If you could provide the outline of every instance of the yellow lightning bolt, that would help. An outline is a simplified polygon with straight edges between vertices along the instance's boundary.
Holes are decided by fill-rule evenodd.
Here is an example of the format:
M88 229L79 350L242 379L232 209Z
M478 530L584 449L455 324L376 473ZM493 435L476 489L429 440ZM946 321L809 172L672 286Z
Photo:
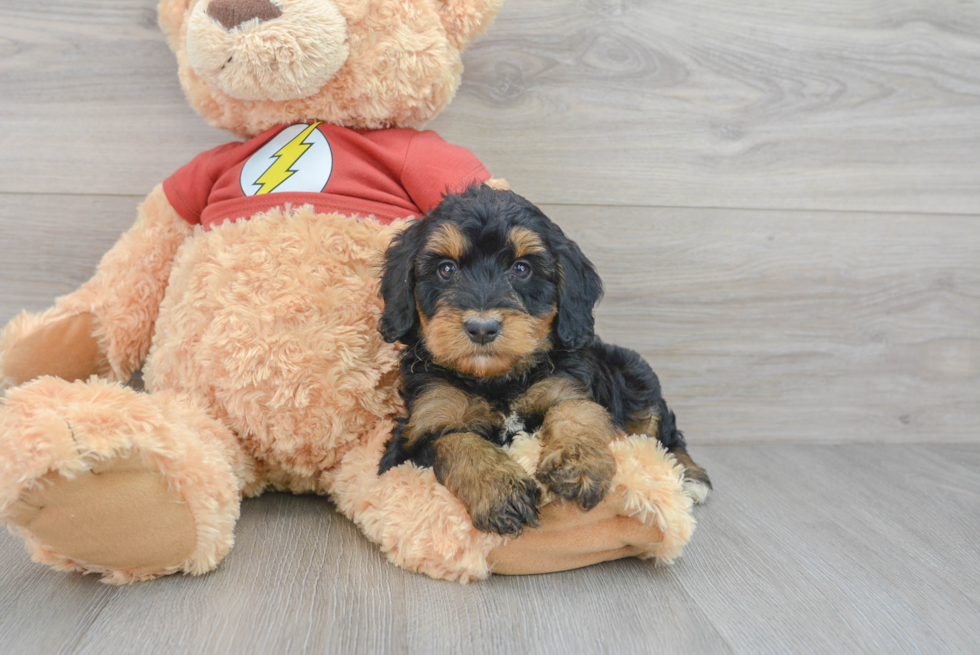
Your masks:
M276 188L296 172L290 168L313 144L302 143L321 122L313 123L275 153L276 159L262 175L256 179L256 184L262 184L256 195L267 194Z

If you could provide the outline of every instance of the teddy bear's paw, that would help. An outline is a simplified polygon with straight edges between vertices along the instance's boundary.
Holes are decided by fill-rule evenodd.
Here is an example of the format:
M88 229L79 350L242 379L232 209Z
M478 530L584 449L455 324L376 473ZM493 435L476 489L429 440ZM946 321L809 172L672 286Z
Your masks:
M591 510L608 494L616 467L614 458L608 448L601 446L594 447L566 444L564 446L545 450L538 465L536 478L558 496L564 499L578 503L584 510Z
M8 509L7 520L16 526L15 530L31 541L36 554L39 549L44 560L57 559L60 567L107 573L111 582L114 572L125 572L124 581L154 577L175 570L191 556L197 543L196 526L190 510L179 494L171 488L157 467L136 454L130 454L95 462L89 470L68 476L53 471L35 481Z
M48 375L70 381L88 378L93 375L108 376L111 371L99 339L95 336L98 332L98 320L92 313L82 313L57 320L51 320L45 315L34 315L22 313L0 332L0 390L20 385L41 376Z

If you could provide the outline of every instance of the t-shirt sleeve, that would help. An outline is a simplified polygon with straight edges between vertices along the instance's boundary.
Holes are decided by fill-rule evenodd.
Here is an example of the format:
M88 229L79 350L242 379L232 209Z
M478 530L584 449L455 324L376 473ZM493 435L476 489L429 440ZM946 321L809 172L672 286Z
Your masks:
M218 175L215 169L215 162L224 159L226 155L243 144L234 141L200 154L164 181L163 189L170 203L176 212L190 224L195 225L200 223L201 214L208 204L208 200Z
M432 131L422 131L413 136L409 144L401 175L402 184L416 205L425 213L434 208L442 199L445 194L459 192L473 184L478 184L490 179L491 175L475 155L465 148L448 143Z

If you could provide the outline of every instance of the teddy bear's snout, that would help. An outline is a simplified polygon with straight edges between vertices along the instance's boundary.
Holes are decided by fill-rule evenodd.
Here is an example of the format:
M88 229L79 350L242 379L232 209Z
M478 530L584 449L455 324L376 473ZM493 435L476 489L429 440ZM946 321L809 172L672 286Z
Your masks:
M250 20L257 19L261 22L270 20L281 16L282 11L268 0L211 0L207 7L207 14L220 23L227 29L232 29Z
M301 99L315 94L341 69L349 54L347 21L333 0L212 0L199 2L191 11L186 36L186 50L191 68L202 81L235 99L283 101Z

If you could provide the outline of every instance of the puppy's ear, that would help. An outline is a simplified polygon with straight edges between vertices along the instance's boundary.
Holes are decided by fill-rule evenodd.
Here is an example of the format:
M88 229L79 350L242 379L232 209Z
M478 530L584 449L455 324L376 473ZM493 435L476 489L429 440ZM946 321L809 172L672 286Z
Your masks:
M594 336L594 324L593 309L603 294L602 282L593 265L574 242L568 239L558 229L559 238L553 240L553 247L558 263L558 302L555 331L560 346L569 349L578 349L588 345Z
M422 238L422 222L415 222L394 238L385 255L385 267L380 286L380 290L384 303L384 309L379 322L379 329L386 342L391 343L403 338L417 325L418 319L415 301L415 260Z

